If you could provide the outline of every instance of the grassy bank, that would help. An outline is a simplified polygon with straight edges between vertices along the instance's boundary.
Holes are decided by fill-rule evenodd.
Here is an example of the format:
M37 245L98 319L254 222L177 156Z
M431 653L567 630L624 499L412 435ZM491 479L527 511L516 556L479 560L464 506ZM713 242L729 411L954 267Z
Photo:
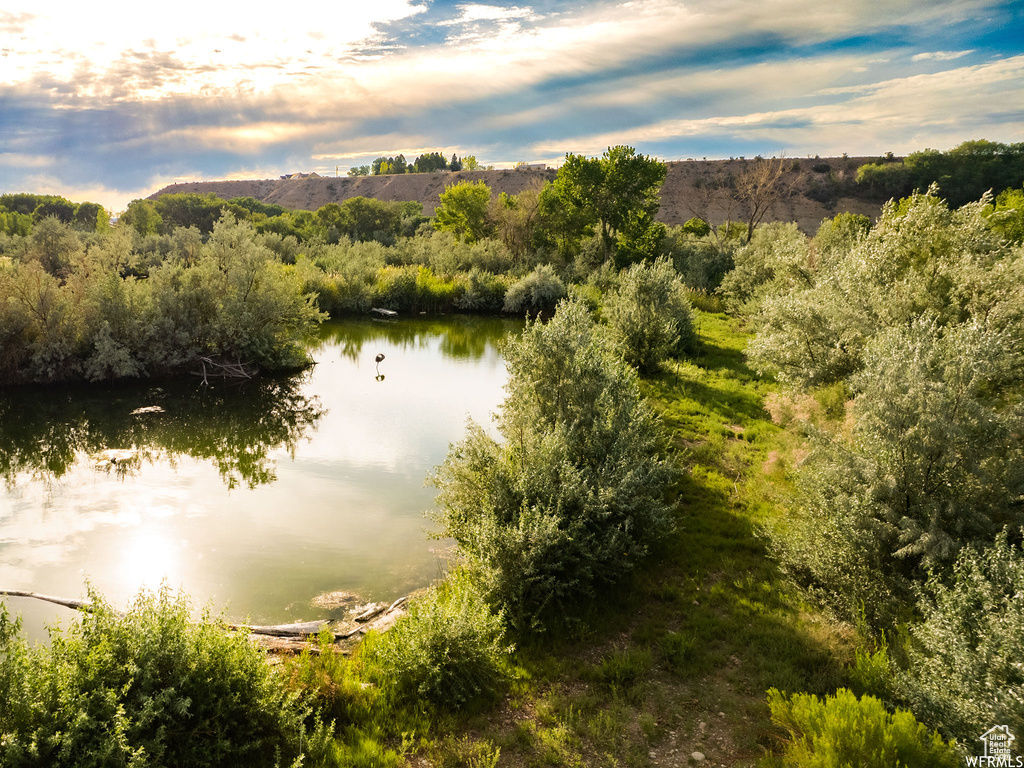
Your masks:
M498 747L502 766L618 766L685 765L694 751L704 754L708 765L754 765L777 743L778 733L771 724L764 694L769 687L824 694L847 682L845 669L854 652L853 633L813 612L782 579L758 532L761 522L786 513L777 499L785 483L784 465L796 438L771 422L763 401L775 388L747 367L742 350L749 335L737 320L720 314L698 313L702 347L692 362L669 362L644 382L645 393L662 417L674 451L688 469L676 488L678 528L642 571L591 615L585 626L516 651L513 691L498 708L436 727L411 764L478 765Z

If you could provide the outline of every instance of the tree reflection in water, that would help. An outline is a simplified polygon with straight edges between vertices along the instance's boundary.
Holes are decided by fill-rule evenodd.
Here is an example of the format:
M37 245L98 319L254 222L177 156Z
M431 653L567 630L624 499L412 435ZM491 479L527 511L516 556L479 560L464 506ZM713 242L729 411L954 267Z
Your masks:
M58 480L79 462L91 462L97 470L130 477L145 463L174 460L181 455L212 462L230 489L243 484L250 488L275 480L276 465L270 454L282 448L292 453L299 441L307 437L324 413L318 398L301 394L302 376L203 387L194 380L165 382L159 386L139 385L25 388L0 392L0 475L10 490L26 479ZM138 409L156 406L164 410L132 413Z
M407 318L396 320L347 320L323 323L319 342L314 342L308 349L314 356L327 346L340 351L342 357L357 362L363 354L364 346L374 343L386 342L394 349L426 349L440 336L440 351L445 358L479 360L491 348L510 333L520 331L524 325L522 319L466 316Z

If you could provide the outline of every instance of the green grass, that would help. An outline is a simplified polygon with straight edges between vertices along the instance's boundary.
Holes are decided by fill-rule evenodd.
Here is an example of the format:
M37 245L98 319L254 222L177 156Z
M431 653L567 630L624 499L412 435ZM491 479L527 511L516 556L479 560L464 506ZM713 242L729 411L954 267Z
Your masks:
M778 739L766 703L767 688L824 694L848 682L848 666L854 658L853 634L816 613L784 579L768 554L759 525L785 514L786 479L771 457L788 453L799 438L772 423L763 401L776 387L747 366L743 351L749 336L737 320L722 315L696 312L703 344L693 360L668 363L643 383L644 393L665 421L669 445L688 469L676 488L678 529L630 582L595 606L583 626L521 646L515 657L519 678L498 725L486 716L465 725L502 746L502 766L647 766L656 763L684 764L691 751L701 751L713 761L754 766Z
M434 765L490 765L498 752L498 766L616 766L685 765L692 751L702 751L711 762L753 767L778 743L779 731L771 722L765 694L769 688L822 695L849 683L856 648L852 631L832 623L813 610L785 580L767 552L760 525L785 515L786 480L782 460L798 444L799 436L772 423L763 401L777 386L747 367L743 351L750 334L733 317L696 311L702 344L693 360L667 363L643 382L644 393L665 422L668 446L686 469L676 488L677 529L630 581L592 606L586 620L536 638L517 638L510 688L502 702L479 711L416 721L416 738L409 737L409 714L376 709L365 731L390 749L426 757Z

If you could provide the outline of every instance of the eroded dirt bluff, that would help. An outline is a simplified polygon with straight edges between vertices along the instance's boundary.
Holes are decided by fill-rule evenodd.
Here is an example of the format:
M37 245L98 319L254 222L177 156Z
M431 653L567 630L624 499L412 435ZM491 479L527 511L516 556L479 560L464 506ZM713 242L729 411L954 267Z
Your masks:
M504 192L513 196L532 186L539 187L555 178L556 169L510 170L446 172L367 177L310 177L289 179L189 182L170 185L151 195L150 200L164 194L189 192L212 193L224 198L247 197L293 209L315 210L329 202L340 202L359 195L390 201L420 201L427 215L431 215L445 187L461 181L484 180L495 195ZM880 211L880 204L857 195L852 180L858 166L877 158L786 158L786 170L782 182L792 190L772 207L764 220L796 221L802 230L812 234L823 219L845 211L864 214L874 219ZM701 182L737 176L753 164L754 160L689 160L669 162L658 220L668 224L682 224L702 208ZM719 203L711 208L711 220L718 224L726 219L743 220L746 212L742 206L734 205L731 211Z

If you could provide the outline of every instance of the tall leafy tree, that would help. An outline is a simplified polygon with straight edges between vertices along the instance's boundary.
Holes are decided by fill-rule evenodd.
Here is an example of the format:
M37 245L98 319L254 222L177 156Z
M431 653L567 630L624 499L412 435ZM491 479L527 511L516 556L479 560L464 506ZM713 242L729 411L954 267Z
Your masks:
M651 157L637 154L634 148L621 145L609 148L600 158L587 158L581 155L567 154L565 162L560 169L550 192L568 212L569 216L598 229L606 259L610 257L621 234L629 230L634 239L643 239L638 229L655 225L653 220L660 207L660 190L667 173L665 164Z
M535 188L525 190L518 195L511 196L504 192L492 203L491 216L495 224L496 234L508 248L515 259L523 260L533 244L534 236L541 222L540 199L540 191Z
M473 243L485 236L488 226L488 211L490 204L491 190L483 181L471 182L464 181L446 187L445 192L440 194L440 203L435 210L434 228L439 230L453 232L458 239L469 243Z
M163 226L163 221L152 200L136 199L130 202L125 211L120 217L120 222L133 228L142 236L159 233Z

